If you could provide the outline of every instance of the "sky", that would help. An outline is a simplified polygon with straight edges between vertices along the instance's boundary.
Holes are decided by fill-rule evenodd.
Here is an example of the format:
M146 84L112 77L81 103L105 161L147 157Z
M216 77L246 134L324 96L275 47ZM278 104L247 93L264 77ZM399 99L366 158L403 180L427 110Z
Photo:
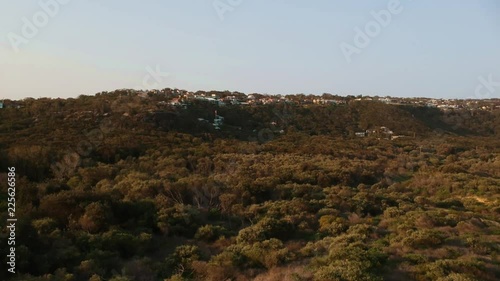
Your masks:
M500 2L493 0L465 1L441 0L384 0L362 1L326 0L305 1L301 0L106 0L30 0L16 1L0 0L0 99L22 99L28 97L74 97L125 88L146 89L178 88L193 91L223 90L269 94L323 94L450 98L467 98L478 96L475 90L482 81L493 81L482 96L500 99Z

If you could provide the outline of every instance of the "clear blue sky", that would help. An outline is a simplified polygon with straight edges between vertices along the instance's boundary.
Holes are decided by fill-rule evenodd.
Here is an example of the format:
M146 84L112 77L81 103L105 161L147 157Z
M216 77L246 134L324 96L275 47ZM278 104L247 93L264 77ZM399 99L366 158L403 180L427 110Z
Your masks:
M23 16L32 21L33 16L42 10L38 0L9 1L1 0L0 7L0 98L20 99L26 97L72 97L120 88L141 88L149 66L171 74L158 80L156 88L178 88L190 90L224 90L278 94L321 94L325 92L343 95L420 96L446 98L465 98L473 95L479 76L493 75L495 81L500 81L500 4L497 0L467 1L401 0L402 12L393 15L390 24L385 27L348 63L339 47L342 42L354 45L355 27L363 28L374 18L369 12L387 9L388 0L364 1L243 0L220 18L213 5L215 0L138 0L72 0L61 6L58 12L26 43L19 44L19 52L14 52L8 33L22 36ZM493 96L500 97L500 87ZM219 0L226 4L232 0Z

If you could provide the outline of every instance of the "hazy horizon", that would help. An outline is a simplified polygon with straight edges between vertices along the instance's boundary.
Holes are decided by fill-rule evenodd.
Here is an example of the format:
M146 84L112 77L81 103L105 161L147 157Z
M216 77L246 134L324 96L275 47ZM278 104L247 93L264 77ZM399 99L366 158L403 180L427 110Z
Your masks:
M496 1L488 0L470 2L391 0L363 2L328 1L324 0L306 3L297 0L265 1L205 0L196 2L164 1L123 1L111 0L106 2L70 0L28 0L2 3L0 33L3 38L0 48L0 99L20 99L31 97L67 98L124 88L143 89L177 88L192 91L224 90L266 94L324 94L407 97L450 98L498 98L500 91L500 7Z

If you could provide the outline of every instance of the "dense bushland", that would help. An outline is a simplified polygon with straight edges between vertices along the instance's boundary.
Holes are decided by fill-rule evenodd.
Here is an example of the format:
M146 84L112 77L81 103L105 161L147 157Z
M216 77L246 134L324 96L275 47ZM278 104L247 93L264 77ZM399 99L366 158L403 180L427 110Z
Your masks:
M1 209L6 210L6 171L11 165L17 168L17 276L5 276L17 280L353 280L498 280L500 276L500 200L499 115L496 111L479 113L455 123L447 117L453 113L365 102L323 106L264 105L218 107L200 102L183 109L156 105L161 97L120 96L118 92L66 100L26 100L23 108L0 110L0 155ZM384 126L405 137L390 141L380 134L356 139L353 132ZM218 131L196 118L211 118L215 109L227 120L222 130ZM272 137L259 138L258 133L263 128L272 128ZM0 240L5 241L7 231L3 227ZM6 222L6 214L2 212L1 220Z

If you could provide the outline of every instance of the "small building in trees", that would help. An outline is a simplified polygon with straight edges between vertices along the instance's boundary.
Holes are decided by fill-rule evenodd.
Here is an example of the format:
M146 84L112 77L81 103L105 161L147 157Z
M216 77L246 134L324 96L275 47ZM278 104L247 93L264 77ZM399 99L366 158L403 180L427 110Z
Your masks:
M365 137L366 136L366 132L357 132L354 134L358 137Z
M224 117L221 116L217 114L217 111L215 111L215 116L213 125L216 130L220 130L220 129L224 122Z

